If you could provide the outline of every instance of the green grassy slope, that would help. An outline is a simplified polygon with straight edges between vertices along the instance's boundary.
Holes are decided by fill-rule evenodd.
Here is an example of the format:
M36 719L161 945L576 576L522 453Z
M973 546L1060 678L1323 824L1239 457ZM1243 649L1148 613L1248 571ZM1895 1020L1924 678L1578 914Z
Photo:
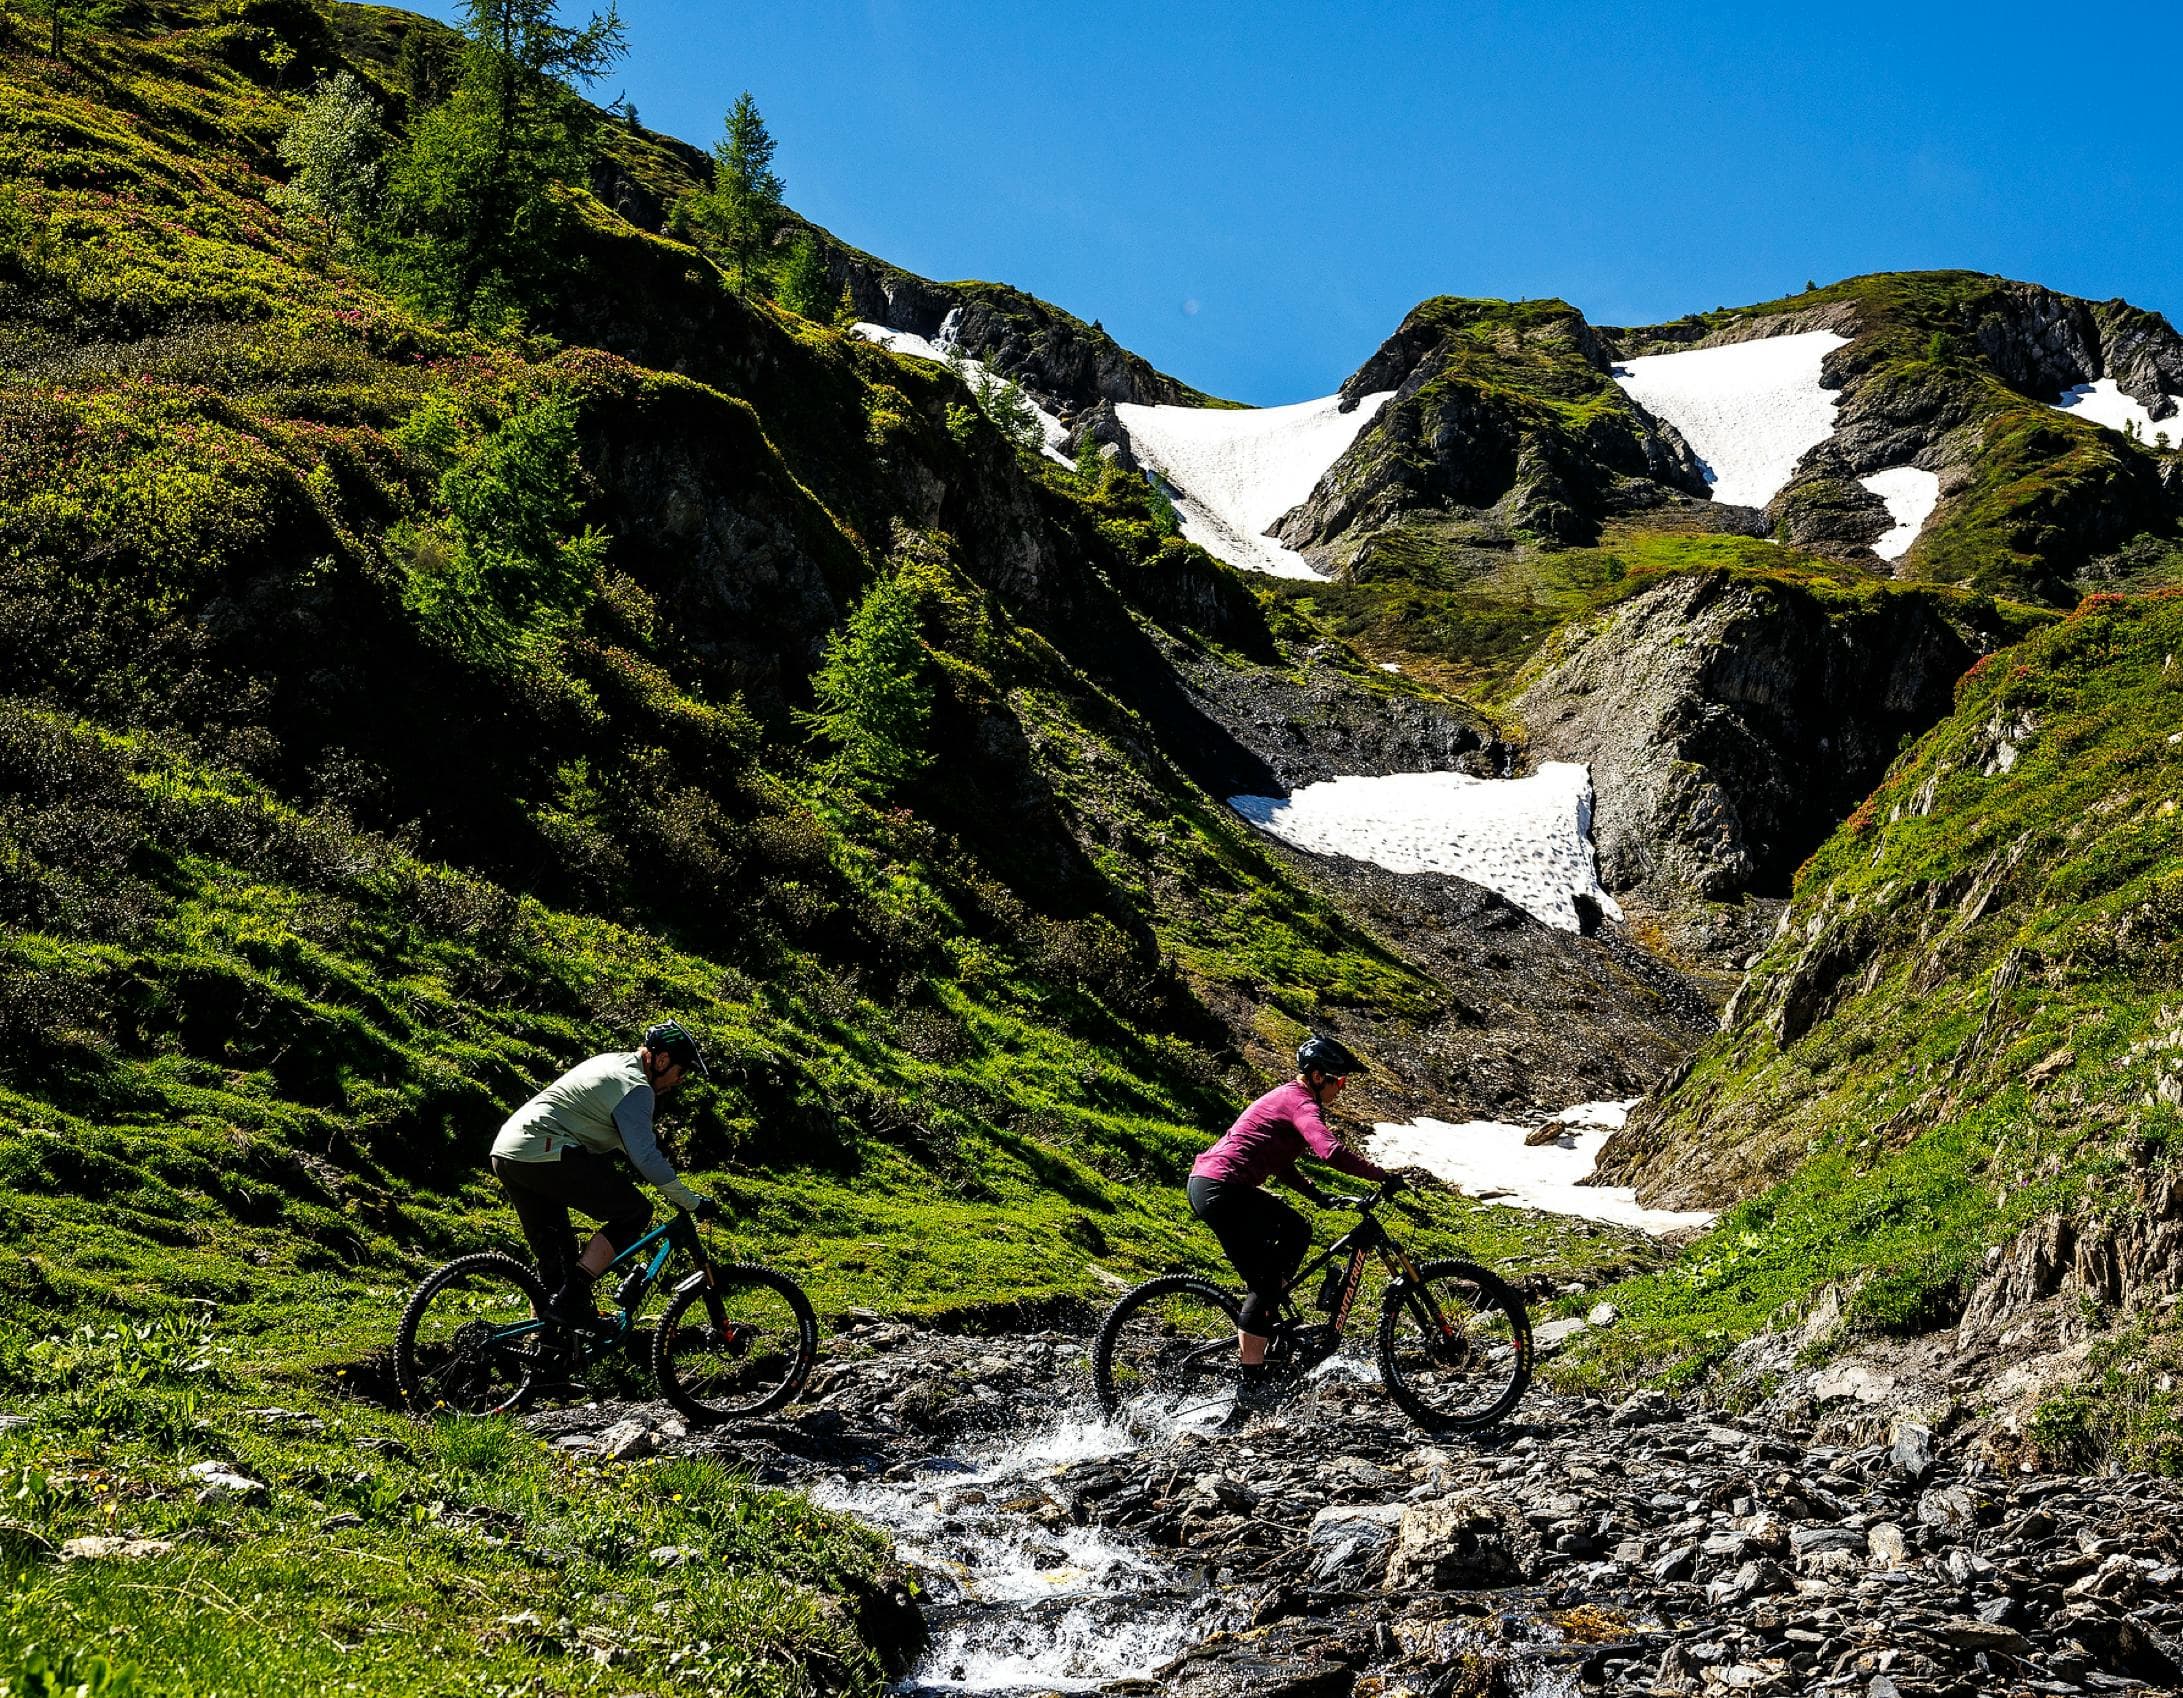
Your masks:
M735 297L704 259L569 191L581 258L544 335L482 340L420 320L271 208L275 143L305 75L345 60L384 78L403 19L253 3L160 5L51 63L12 37L0 52L0 913L0 1405L34 1417L3 1440L24 1529L0 1531L12 1591L0 1659L73 1691L319 1690L333 1668L373 1690L489 1690L536 1671L502 1616L532 1605L561 1640L603 1623L583 1597L637 1589L651 1542L711 1548L622 1663L544 1664L545 1690L628 1690L713 1647L700 1688L769 1691L795 1666L863 1691L882 1678L841 1627L878 1563L868 1546L797 1506L706 1481L716 1521L516 1450L483 1461L338 1400L326 1377L384 1345L405 1287L443 1254L516 1240L481 1160L498 1117L556 1070L671 1011L705 1034L724 1077L677 1100L673 1136L696 1181L737 1199L737 1248L784 1263L830 1315L855 1302L922 1315L1108 1291L1113 1278L1214 1254L1180 1209L1179 1173L1304 1022L1433 1017L1449 994L1305 889L1173 761L1233 757L1175 690L1144 622L1243 666L1320 638L1173 535L1137 479L1079 480L1010 452L949 375ZM915 597L933 702L924 775L882 800L825 781L801 721L823 639L882 570ZM1545 1268L1623 1259L1619 1240L1485 1209L1464 1224L1474 1249ZM261 1468L275 1489L262 1512L197 1511L180 1469L207 1454ZM53 1566L54 1540L103 1529L187 1539L138 1569ZM209 1316L218 1375L140 1360L133 1339ZM261 1433L266 1405L305 1409L328 1435Z
M2126 1211L2145 1174L2169 1163L2179 1129L2174 1032L2183 901L2183 671L2183 599L2103 597L1972 671L1952 717L1922 740L1803 870L1786 923L1730 1009L1725 1028L1612 1155L1651 1195L1737 1203L1681 1263L1618 1294L1625 1318L1579 1372L1699 1370L1760 1328L1795 1320L1820 1287L1841 1281L1850 1292L1844 1334L1918 1332L1951 1323L1989 1247L2049 1212Z
M1519 694L1559 631L1595 620L1611 607L1673 576L1717 572L1846 613L1875 607L1894 595L1937 597L2021 634L2051 615L2043 609L1942 586L1902 586L1812 553L1748 537L1649 528L1634 523L1613 526L1594 547L1547 550L1454 551L1435 548L1416 526L1384 534L1371 545L1371 563L1359 577L1322 583L1282 583L1278 593L1375 657L1392 658L1409 673L1490 708Z

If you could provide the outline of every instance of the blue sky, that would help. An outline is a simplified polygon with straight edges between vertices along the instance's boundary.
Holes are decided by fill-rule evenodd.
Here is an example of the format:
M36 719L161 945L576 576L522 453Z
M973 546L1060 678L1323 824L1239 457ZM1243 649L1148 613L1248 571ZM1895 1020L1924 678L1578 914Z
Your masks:
M848 241L931 277L1004 279L1094 319L1163 368L1209 391L1268 405L1328 392L1427 294L1563 295L1600 323L1645 323L1876 269L1951 265L1999 272L2183 315L2183 179L2173 141L2183 8L1920 4L1492 3L975 3L909 5L890 0L622 0L632 53L597 95L627 90L648 125L709 146L736 91L750 88L777 138L790 204Z

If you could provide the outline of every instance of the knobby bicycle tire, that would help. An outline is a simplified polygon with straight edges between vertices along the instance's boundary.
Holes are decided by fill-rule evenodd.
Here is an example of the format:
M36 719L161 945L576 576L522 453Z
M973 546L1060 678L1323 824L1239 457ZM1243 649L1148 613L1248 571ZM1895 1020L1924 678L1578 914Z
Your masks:
M1396 1404L1418 1424L1431 1430L1477 1430L1493 1426L1513 1410L1527 1388L1534 1360L1530 1324L1521 1298L1497 1273L1472 1263L1456 1260L1440 1260L1422 1264L1417 1271L1428 1285L1446 1280L1476 1287L1482 1302L1465 1305L1472 1317L1497 1312L1506 1319L1508 1364L1480 1374L1489 1387L1494 1376L1505 1372L1506 1382L1488 1403L1451 1413L1433 1403L1408 1381L1397 1359L1398 1332L1414 1292L1409 1282L1397 1280L1386 1291L1377 1331L1377 1357L1383 1381Z
M1124 1401L1114 1379L1114 1349L1123 1329L1134 1315L1158 1298L1186 1293L1207 1302L1224 1312L1232 1329L1241 1309L1238 1299L1207 1280L1183 1273L1158 1276L1128 1291L1113 1304L1102 1319L1093 1345L1093 1380L1104 1413L1111 1417L1118 1413Z
M541 1281L527 1264L499 1252L479 1252L454 1259L433 1271L413 1293L398 1323L395 1342L395 1378L406 1407L423 1414L445 1409L472 1415L500 1413L524 1407L538 1388L548 1362L548 1329L528 1335L538 1342L527 1349L498 1351L493 1359L512 1370L512 1388L505 1397L493 1397L481 1407L442 1397L427 1382L427 1366L419 1360L417 1329L435 1297L459 1280L481 1274L505 1281L530 1303L539 1318L546 1316L549 1299Z
M818 1344L817 1318L803 1290L789 1277L757 1263L714 1264L714 1285L698 1280L676 1294L654 1333L652 1365L661 1393L672 1406L693 1420L708 1423L765 1415L785 1405L803 1388L815 1363ZM718 1297L738 1286L767 1288L785 1299L797 1326L794 1349L777 1382L771 1382L761 1396L718 1402L700 1394L677 1369L677 1355L697 1332L697 1342L719 1343L718 1339L705 1340L702 1333L715 1319L713 1310L703 1309L697 1327L686 1319L693 1306L704 1305L708 1296Z

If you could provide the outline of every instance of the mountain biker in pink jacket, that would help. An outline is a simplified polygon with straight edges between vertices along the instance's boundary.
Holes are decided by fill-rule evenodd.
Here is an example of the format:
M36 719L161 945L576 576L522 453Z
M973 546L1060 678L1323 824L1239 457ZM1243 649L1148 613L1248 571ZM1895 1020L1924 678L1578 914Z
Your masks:
M1343 1044L1314 1033L1297 1049L1297 1079L1267 1092L1247 1107L1220 1140L1197 1158L1186 1186L1191 1211L1212 1230L1248 1290L1238 1317L1239 1365L1238 1412L1265 1403L1266 1359L1272 1320L1280 1296L1297 1271L1310 1244L1311 1228L1303 1214L1261 1189L1268 1178L1276 1177L1323 1207L1326 1197L1296 1170L1295 1162L1307 1153L1357 1178L1382 1182L1389 1172L1343 1145L1326 1123L1325 1108L1364 1066Z

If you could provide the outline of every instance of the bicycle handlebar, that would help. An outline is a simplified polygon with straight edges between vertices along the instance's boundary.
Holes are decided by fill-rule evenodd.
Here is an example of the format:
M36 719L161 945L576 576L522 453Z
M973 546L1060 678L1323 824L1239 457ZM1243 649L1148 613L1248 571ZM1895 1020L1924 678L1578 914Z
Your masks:
M1325 1199L1326 1207L1349 1208L1361 1213L1387 1205L1407 1187L1398 1175L1389 1174L1370 1195L1340 1193L1330 1194Z

